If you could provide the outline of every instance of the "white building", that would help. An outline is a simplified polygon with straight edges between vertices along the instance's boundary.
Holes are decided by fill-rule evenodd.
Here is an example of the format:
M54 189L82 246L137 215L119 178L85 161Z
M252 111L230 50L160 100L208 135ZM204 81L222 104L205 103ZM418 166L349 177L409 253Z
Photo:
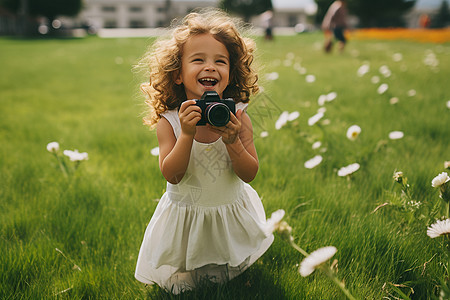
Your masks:
M217 7L219 0L173 0L169 1L165 0L85 0L83 8L76 21L78 23L87 23L97 28L152 28L166 26L174 18L181 18L196 8L207 7Z
M164 27L168 25L168 22L174 18L181 18L194 9L205 7L218 7L220 0L111 0L84 0L84 7L77 18L75 19L75 23L82 24L88 24L97 28L149 28ZM317 6L314 0L272 0L274 9L273 24L276 27L293 27L298 24L308 24L307 17L314 14L317 10ZM251 19L255 26L262 26L258 17ZM70 22L70 18L62 18L66 23Z
M272 0L274 15L273 25L276 27L294 27L299 24L308 25L308 16L314 15L317 11L317 5L314 0L298 0L294 1L290 0Z
M62 17L59 18L64 27L70 28L83 26L90 27L95 32L99 31L102 35L109 34L113 36L130 35L129 28L141 28L132 32L137 36L147 36L153 34L160 34L161 27L167 27L174 18L180 19L193 10L198 8L215 7L219 6L220 0L82 0L84 1L82 10L76 18ZM314 0L272 0L273 9L273 13L271 21L271 26L275 28L275 34L293 34L294 30L299 31L313 29L310 17L316 13L317 9L317 5ZM251 22L256 29L255 34L262 33L267 24L260 15L252 18ZM115 28L115 30L101 30L104 28L108 29Z

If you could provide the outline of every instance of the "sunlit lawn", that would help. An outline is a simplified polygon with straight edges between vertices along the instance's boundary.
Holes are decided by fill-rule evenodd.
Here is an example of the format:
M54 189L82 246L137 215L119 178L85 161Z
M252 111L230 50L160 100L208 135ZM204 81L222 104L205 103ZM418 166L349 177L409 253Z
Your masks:
M314 33L287 37L277 37L271 42L258 39L261 84L265 91L253 100L248 111L252 119L261 168L252 185L261 196L267 215L280 208L286 211L285 220L292 226L295 242L308 252L330 244L336 247L337 275L355 297L370 299L399 296L401 291L415 299L426 299L438 294L447 262L441 239L431 239L426 234L427 226L444 213L433 213L431 207L440 201L438 189L431 187L431 180L444 169L444 161L450 160L450 111L445 104L450 98L450 45L417 43L404 41L351 41L345 53L325 55L321 50L322 35ZM165 188L165 182L158 168L158 159L149 153L157 144L155 133L142 125L143 103L138 87L144 79L133 73L132 68L152 39L102 39L92 38L70 40L36 40L0 39L0 104L0 183L0 298L136 298L167 299L173 297L157 287L146 287L134 279L134 267L145 228ZM209 285L178 297L184 299L337 299L345 296L319 271L305 278L297 272L303 257L277 235L274 244L261 259L241 276L222 286ZM54 156L46 150L46 144L58 141L62 148L89 153L89 160L81 163L75 173L68 178L63 175ZM398 203L400 189L391 176L401 170L408 179L412 199L422 202L419 211ZM307 122L319 109L318 98L331 92L337 93L336 99L325 103L324 117L312 127ZM300 117L277 130L274 125L283 111L300 112ZM337 170L352 163L359 163L361 168L348 179L337 176ZM346 138L346 131L352 125L359 125L363 131L354 142ZM304 168L304 162L320 154L324 160L314 169ZM391 131L403 131L404 138L391 141L388 136ZM363 64L370 64L370 71L361 77L356 73ZM386 78L378 69L385 64L392 75ZM269 81L265 74L278 72L279 79ZM379 94L377 90L382 83L388 84L387 92ZM434 66L426 65L423 59L434 56ZM315 75L315 82L306 82L307 75ZM312 143L321 141L321 147L312 150ZM392 56L400 52L402 60L396 61ZM372 76L379 76L379 83L372 83ZM398 103L390 104L392 97L398 97ZM259 137L262 131L269 132L266 138ZM378 205L387 204L374 212Z

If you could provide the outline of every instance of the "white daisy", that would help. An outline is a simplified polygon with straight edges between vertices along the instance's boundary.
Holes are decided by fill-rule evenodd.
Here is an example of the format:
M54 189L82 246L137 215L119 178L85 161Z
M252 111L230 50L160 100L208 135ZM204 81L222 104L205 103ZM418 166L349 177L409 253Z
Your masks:
M299 71L302 67L300 63L299 62L295 62L297 63L294 63L293 68L297 71Z
M283 65L287 67L290 67L293 63L293 61L289 59L287 59L283 61Z
M446 183L446 182L450 181L450 177L448 176L447 172L443 172L438 175L432 180L432 187L439 187Z
M291 60L295 59L295 54L291 52L290 52L286 54L286 59Z
M380 79L379 76L374 76L371 78L371 82L374 84L375 84L379 83Z
M330 102L336 99L337 95L337 93L335 92L331 92L327 94L326 97L327 102Z
M285 212L283 209L279 209L271 214L271 218L267 219L264 229L264 231L266 235L267 236L271 235L273 232L277 230L281 222L281 221L285 214Z
M430 50L426 55L423 61L425 65L432 67L437 67L439 65L439 61L434 53Z
M352 174L358 170L359 170L360 166L358 163L355 163L351 164L338 170L338 176L344 177Z
M402 182L403 180L403 172L399 171L400 172L395 172L393 176L394 180L397 182Z
M318 108L317 112L320 113L325 113L327 109L325 108L327 107L322 107Z
M327 100L327 95L320 95L318 99L318 104L319 106L323 106Z
M403 55L400 53L394 53L392 57L395 62L398 62L402 60L403 59Z
M151 152L151 155L155 156L159 156L159 147L154 147L156 148L151 149L150 154Z
M444 168L446 169L450 169L450 161L445 161L444 164Z
M60 147L59 148L59 143L57 142L52 142L47 144L47 150L52 153L55 153L59 151Z
M332 258L337 252L337 248L333 246L328 246L326 247L320 248L314 251L301 262L299 270L300 274L304 277L308 276L313 273L316 269L318 267Z
M447 235L450 234L450 219L445 219L447 220L439 220L435 223L428 227L427 231L427 235L431 238L435 238L443 235Z
M330 119L325 119L320 123L323 125L329 125L331 123Z
M408 96L412 97L416 95L416 90L412 89L410 89L407 93Z
M275 128L278 130L282 128L287 123L289 116L289 112L287 111L283 111L281 115L279 117L275 124Z
M293 111L295 112L291 112L288 116L287 120L290 121L292 121L296 119L300 116L300 113L297 111Z
M369 64L366 63L366 64L361 65L358 70L357 73L358 76L361 77L365 75L365 74L369 72L370 68Z
M314 168L322 162L323 158L321 155L316 155L316 156L309 160L304 163L305 168L310 169Z
M393 105L399 102L399 98L397 97L392 97L390 100L390 104Z
M310 83L315 82L316 78L314 75L307 75L305 79L306 81L306 82Z
M401 131L393 131L389 133L389 139L394 140L398 139L402 139L404 137L404 133Z
M273 81L278 79L279 78L279 74L276 72L273 72L266 74L266 80Z
M378 94L380 94L380 95L384 93L388 90L389 87L388 84L384 83L380 85L377 90Z
M361 128L357 125L353 125L349 127L346 134L348 139L352 140L356 140L356 139L359 135L361 132Z
M389 66L383 65L379 68L379 72L385 77L389 77L391 76L391 72L389 68L387 67Z
M324 115L324 113L320 112L318 112L318 113L308 119L308 125L311 126L312 126L318 122Z
M447 108L450 109L450 101L449 99L446 103Z
M68 156L71 161L79 161L88 160L88 153L85 152L81 153L76 149L74 151L68 150L64 150L63 153L64 155Z
M263 131L260 133L260 137L263 138L268 137L269 133L267 131Z
M312 149L317 149L321 147L321 142L319 141L316 142L312 144Z

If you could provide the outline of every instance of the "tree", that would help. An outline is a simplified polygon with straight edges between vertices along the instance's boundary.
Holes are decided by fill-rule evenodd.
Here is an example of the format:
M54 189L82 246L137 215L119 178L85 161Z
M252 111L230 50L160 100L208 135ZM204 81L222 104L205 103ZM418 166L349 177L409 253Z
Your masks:
M20 10L22 2L24 2L21 0L0 0L0 7L5 8L10 12L18 14Z
M315 1L317 4L317 10L315 18L315 23L317 24L321 24L326 13L331 4L335 1L333 0L315 0Z
M268 10L272 9L272 4L271 0L221 0L220 7L230 12L232 12L242 16L245 22L249 22L251 17L262 13Z
M446 0L443 0L437 14L433 17L432 26L432 27L437 28L442 28L447 26L450 22L450 15L449 8L448 4Z
M379 0L375 1L371 0L349 0L349 10L354 14L359 17L361 27L395 27L404 26L404 22L401 16L414 6L416 0Z
M404 22L401 17L403 15L414 6L416 0L347 0L350 14L357 16L360 22L360 27L395 27L404 26ZM329 6L334 0L315 0L318 5L318 14L315 22L320 23Z
M82 7L82 0L0 0L0 6L2 6L14 13L17 13L26 6L25 13L31 16L43 16L49 19L50 24L58 15L73 16L77 15L80 11Z

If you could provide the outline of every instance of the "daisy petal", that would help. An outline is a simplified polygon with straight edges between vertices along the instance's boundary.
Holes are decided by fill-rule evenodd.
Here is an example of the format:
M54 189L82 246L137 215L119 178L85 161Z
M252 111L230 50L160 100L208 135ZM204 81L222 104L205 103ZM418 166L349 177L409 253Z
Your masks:
M329 246L321 248L320 248L314 251L301 262L299 270L300 274L304 277L308 276L313 273L316 269L316 268L330 259L334 256L337 251L337 248L333 246Z
M428 227L427 231L427 235L431 238L435 238L443 235L447 235L450 234L450 219L445 219L447 220L439 220L435 223Z

